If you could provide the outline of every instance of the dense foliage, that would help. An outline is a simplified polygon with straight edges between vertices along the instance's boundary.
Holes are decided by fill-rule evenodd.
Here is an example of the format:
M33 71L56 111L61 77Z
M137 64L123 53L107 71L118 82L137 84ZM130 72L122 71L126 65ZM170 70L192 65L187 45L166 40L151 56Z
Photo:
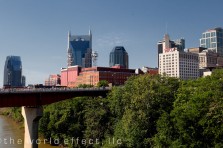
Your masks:
M193 81L183 81L180 86L177 93L176 99L173 105L173 110L169 113L164 113L158 121L157 124L158 133L154 136L155 145L158 147L174 147L178 146L185 147L223 147L223 90L223 70L216 70L212 75L207 77L198 79Z
M95 139L93 144L86 143L77 145L72 145L75 147L80 146L87 147L99 147L103 145L103 147L148 147L153 144L152 139L157 132L156 127L156 123L160 116L165 112L170 113L180 83L179 79L166 77L146 75L136 76L130 78L124 86L120 87L114 87L113 89L107 98L92 98L82 97L50 105L45 108L45 112L40 124L40 129L46 138L70 139L73 137L81 139ZM100 143L98 144L95 143L96 139L99 139ZM100 84L106 84L106 82L102 82ZM71 147L72 144L68 145Z
M108 87L109 86L109 82L106 80L102 80L98 82L97 87Z
M212 75L195 80L181 81L179 79L156 75L157 76L145 75L135 76L130 78L124 86L117 87L113 87L112 91L108 94L107 98L97 97L99 98L82 97L64 101L49 105L44 107L44 115L41 119L39 128L44 137L48 139L59 139L60 143L72 147L134 147L138 148L145 147L223 147L223 70L215 70ZM65 142L66 139L70 141Z
M23 120L23 117L21 113L21 107L11 107L9 108L1 108L0 111L0 115L4 115L9 117L13 119L13 120L17 122L21 122L22 124Z

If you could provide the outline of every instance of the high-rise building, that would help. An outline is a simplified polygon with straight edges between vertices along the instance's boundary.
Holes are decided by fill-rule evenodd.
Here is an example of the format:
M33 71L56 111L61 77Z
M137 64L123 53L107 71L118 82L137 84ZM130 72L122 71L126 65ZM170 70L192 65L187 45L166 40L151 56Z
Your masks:
M128 69L129 67L128 54L123 46L117 46L115 47L114 47L110 53L109 66L111 67L116 65L120 65L123 69L124 68Z
M26 77L24 76L22 76L22 86L26 86Z
M175 49L173 49L173 50L159 54L159 73L161 74L165 74L171 77L176 77L184 80L191 79L195 79L199 77L199 65L198 54L194 53L186 52L181 52Z
M22 65L21 58L18 56L7 56L5 63L4 72L4 84L2 84L6 87L21 87L22 85Z
M67 48L68 56L67 66L73 66L77 65L83 67L91 67L92 65L92 59L91 55L92 51L92 35L90 29L89 31L89 35L71 35L70 31L68 34L68 50Z
M159 73L161 74L165 74L171 77L175 77L186 80L187 79L194 79L199 77L199 65L198 54L196 53L185 52L184 50L185 46L185 42L184 39L182 39L174 41L170 41L170 39L168 35L167 34L164 36L164 40L159 42L158 44L159 62Z
M181 38L182 39L173 40L175 41L170 40L170 38L168 34L165 34L163 40L162 40L157 43L158 47L158 58L159 58L159 54L164 52L163 51L163 50L167 50L171 48L175 48L176 46L177 50L182 51L184 51L185 47L185 39ZM159 64L159 60L158 61L158 66Z
M202 34L202 38L200 40L200 46L209 49L207 50L211 50L217 53L222 56L223 56L223 29L221 28L213 28L215 29L210 29L203 33Z

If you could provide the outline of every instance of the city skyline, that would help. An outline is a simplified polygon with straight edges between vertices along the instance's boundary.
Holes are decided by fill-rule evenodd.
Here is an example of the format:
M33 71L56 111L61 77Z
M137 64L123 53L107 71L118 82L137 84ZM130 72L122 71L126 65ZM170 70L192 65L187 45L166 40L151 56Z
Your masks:
M66 67L67 63L67 33L69 30L74 34L86 34L90 25L93 36L92 45L93 51L97 51L99 55L97 65L100 66L109 66L109 54L114 46L123 46L128 50L129 58L129 68L138 68L144 66L158 67L157 62L157 43L167 32L171 37L171 39L185 38L186 44L186 48L195 47L199 47L199 40L203 32L209 29L223 26L223 20L221 19L221 13L223 1L219 0L215 0L203 2L189 0L185 1L171 0L173 1L157 0L143 0L139 1L129 0L117 1L119 0L109 1L96 0L94 1L63 1L55 0L53 3L48 1L30 1L25 0L21 1L0 1L0 17L1 21L0 30L0 47L1 51L0 58L0 85L2 85L4 65L5 57L9 55L19 55L23 60L23 72L26 77L28 84L44 83L44 80L51 74L60 73L60 67ZM200 9L205 10L210 9L213 11L199 11Z

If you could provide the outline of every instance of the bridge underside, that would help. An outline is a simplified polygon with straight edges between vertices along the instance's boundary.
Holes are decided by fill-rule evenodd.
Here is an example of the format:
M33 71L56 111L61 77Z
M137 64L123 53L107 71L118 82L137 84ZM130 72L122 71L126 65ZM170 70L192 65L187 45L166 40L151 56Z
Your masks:
M5 93L1 93L0 96L0 107L12 107L31 106L39 106L53 103L61 101L66 99L70 99L75 97L86 96L90 96L95 97L100 96L104 97L107 95L108 91L108 90L96 90L92 91L73 91L75 92L69 91L51 92L31 92L23 93L17 92Z

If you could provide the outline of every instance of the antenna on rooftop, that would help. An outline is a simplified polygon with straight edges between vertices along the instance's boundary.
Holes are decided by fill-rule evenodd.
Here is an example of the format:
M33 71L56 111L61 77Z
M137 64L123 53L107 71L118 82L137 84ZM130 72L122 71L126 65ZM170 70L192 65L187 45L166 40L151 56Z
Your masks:
M92 56L93 66L97 66L97 59L98 55L97 51L92 51L91 58Z

